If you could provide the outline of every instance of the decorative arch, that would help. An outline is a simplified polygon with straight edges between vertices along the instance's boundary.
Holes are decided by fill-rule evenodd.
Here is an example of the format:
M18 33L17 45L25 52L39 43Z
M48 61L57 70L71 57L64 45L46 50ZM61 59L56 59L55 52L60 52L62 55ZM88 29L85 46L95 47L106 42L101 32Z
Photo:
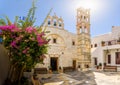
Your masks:
M49 44L53 44L53 40L56 39L56 44L62 45L66 45L65 44L64 38L57 34L50 34L46 37L49 39L51 39Z
M51 26L52 22L52 17L50 16L48 16L46 23L47 26Z

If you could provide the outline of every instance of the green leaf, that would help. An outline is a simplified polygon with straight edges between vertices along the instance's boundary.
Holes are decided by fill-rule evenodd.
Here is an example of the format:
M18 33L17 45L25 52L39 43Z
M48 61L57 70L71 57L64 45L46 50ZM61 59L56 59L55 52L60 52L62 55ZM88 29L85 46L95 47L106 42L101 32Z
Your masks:
M0 25L6 25L6 23L4 19L0 19Z
M9 25L13 24L12 23L8 17L6 16L5 15L7 22L7 24Z

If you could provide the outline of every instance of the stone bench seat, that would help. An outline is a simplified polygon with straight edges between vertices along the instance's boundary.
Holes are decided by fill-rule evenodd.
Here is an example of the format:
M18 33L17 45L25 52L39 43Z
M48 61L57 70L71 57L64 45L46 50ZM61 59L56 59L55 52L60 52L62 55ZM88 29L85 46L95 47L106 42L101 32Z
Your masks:
M104 71L111 71L109 72L113 71L111 72L117 72L117 66L106 66L102 69L104 69Z
M38 74L47 74L48 73L47 68L34 68L34 72Z
M63 67L63 72L70 72L74 71L74 68L69 66L70 67Z

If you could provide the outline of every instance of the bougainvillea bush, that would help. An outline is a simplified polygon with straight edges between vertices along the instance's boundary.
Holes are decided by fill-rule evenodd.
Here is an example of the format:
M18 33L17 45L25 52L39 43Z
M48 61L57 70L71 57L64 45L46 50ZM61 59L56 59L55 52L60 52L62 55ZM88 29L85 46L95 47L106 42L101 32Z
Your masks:
M18 64L24 64L28 66L31 65L29 66L33 65L44 57L44 54L47 53L47 45L46 45L48 42L44 36L46 34L43 32L39 33L36 29L37 28L32 27L28 27L24 29L20 28L18 28L15 24L12 24L8 25L0 26L1 31L2 29L1 35L3 38L3 43L5 47L9 50L10 54L9 54L11 59L13 59L10 61L13 61L17 63Z
M12 23L6 16L6 20L1 19L0 26L0 30L3 32L0 32L0 36L1 36L3 40L3 44L6 48L8 50L10 61L10 69L8 73L8 79L12 82L16 82L20 81L24 71L28 69L31 69L36 63L41 62L42 62L45 56L44 54L48 53L47 52L47 44L49 40L46 39L45 34L46 33L45 31L41 31L41 29L42 28L33 26L34 21L36 20L34 18L35 8L33 3L33 7L30 9L28 14L25 20L19 20L17 16L14 23Z

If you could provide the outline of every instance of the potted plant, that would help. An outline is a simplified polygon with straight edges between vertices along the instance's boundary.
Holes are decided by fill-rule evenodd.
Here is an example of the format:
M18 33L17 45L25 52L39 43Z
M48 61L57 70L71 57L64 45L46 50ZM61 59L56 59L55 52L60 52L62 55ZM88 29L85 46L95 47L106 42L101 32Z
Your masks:
M100 66L96 65L96 69L99 69L99 67Z
M106 66L106 63L104 61L104 66Z
M99 63L99 67L101 70L102 66L102 63Z
M62 69L60 65L59 67L59 71L58 69L59 73L62 73Z
M52 73L52 67L50 66L48 66L48 72L51 73Z

